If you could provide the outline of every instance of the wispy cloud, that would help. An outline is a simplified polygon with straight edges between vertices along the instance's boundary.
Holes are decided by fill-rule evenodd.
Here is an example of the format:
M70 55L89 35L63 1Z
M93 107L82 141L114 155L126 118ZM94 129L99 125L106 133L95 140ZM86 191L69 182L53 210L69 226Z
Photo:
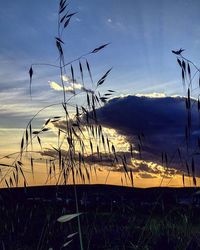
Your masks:
M114 21L113 19L109 18L106 20L108 26L113 29L115 30L124 32L127 31L127 26L121 21Z
M89 92L92 93L94 92L90 89L86 88L81 84L76 81L77 80L73 80L68 76L64 76L66 75L62 76L62 79L64 83L65 84L64 89L65 92L69 92L74 93L76 89L77 90L81 90L85 92ZM54 81L49 81L49 84L51 88L57 91L63 91L63 86Z
M81 19L77 17L74 19L78 22L81 22Z

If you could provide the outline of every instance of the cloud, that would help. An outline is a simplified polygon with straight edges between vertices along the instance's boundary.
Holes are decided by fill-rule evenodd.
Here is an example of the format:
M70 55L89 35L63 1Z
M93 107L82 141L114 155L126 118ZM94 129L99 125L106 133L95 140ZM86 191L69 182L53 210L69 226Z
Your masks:
M125 135L128 141L137 147L139 142L138 135L144 135L144 139L142 141L142 157L145 161L154 162L161 165L161 156L164 151L167 155L168 161L170 167L185 171L186 170L185 163L186 159L190 164L193 156L196 165L200 162L200 158L198 154L192 154L199 152L197 149L197 141L199 134L199 115L197 111L197 104L195 100L192 100L193 104L193 108L191 112L192 120L192 126L188 152L185 141L185 130L187 123L187 112L185 106L185 97L160 97L157 95L156 97L136 96L128 95L130 96L119 97L113 98L105 105L97 111L98 118L101 124L107 127L112 128L117 130L119 134ZM183 161L181 163L178 153L178 148L180 149ZM196 169L196 173L200 176L200 169Z
M63 75L62 78L63 82L67 84L67 86L64 86L64 88L65 92L69 92L74 93L76 89L77 90L81 90L85 92L89 92L92 93L94 92L90 89L85 88L82 84L78 83L75 79L74 82L70 77ZM51 88L57 91L63 91L63 86L53 81L49 81L49 84Z
M106 132L109 138L113 137L111 131L115 131L114 138L111 139L115 146L117 155L119 156L119 164L113 167L111 159L105 153L101 162L99 160L95 155L88 155L86 158L87 163L93 163L110 168L114 171L124 172L124 170L120 160L120 156L125 155L129 166L134 172L146 173L163 176L164 172L171 176L175 174L181 174L181 171L186 172L186 159L190 165L192 158L192 154L196 148L199 131L198 130L199 121L197 112L193 109L192 114L192 131L190 143L188 152L184 143L185 137L185 127L187 123L187 113L185 109L185 98L181 97L166 97L165 95L154 93L155 94L144 96L139 95L135 96L130 96L116 97L112 99L104 106L96 111L99 122L103 127L103 129L108 128ZM162 163L162 153L166 153L168 160L167 165L164 158L164 163ZM62 121L58 124L56 124L59 128L66 129ZM130 148L130 142L133 146L133 159L131 159ZM182 156L182 163L180 160L178 153L178 148L180 149ZM199 161L199 155L193 155L197 164ZM85 127L84 116L82 118L82 126ZM142 149L141 154L138 152L139 148L138 143ZM121 144L120 137L124 138L123 139ZM196 101L193 100L195 108ZM198 168L196 173L199 173ZM168 170L166 172L166 166Z
M157 177L148 173L141 173L138 175L142 178L155 178Z
M109 170L109 171L123 173L132 171L135 174L139 177L150 178L156 178L164 176L166 177L164 178L171 177L175 174L180 174L180 172L172 168L168 168L167 172L164 167L159 165L152 162L146 162L142 160L140 160L132 159L130 152L124 151L116 151L117 158L118 160L117 162L115 161L113 156L109 153L101 152L100 157L99 157L97 153L90 154L84 154L84 161L87 166L90 166L94 168L98 168L100 167ZM42 156L51 157L55 159L58 159L58 152L53 149L46 149L40 153ZM122 157L123 159L125 155L126 159L127 165L126 167L126 171L122 162ZM77 152L75 155L75 159L78 164L79 160L79 156ZM68 155L66 150L62 150L62 155Z
M85 155L85 161L86 163L107 168L113 171L124 172L123 164L120 159L125 155L128 166L127 171L131 169L134 173L143 174L147 174L159 177L165 175L165 177L177 174L187 173L186 160L190 167L190 173L191 171L192 156L195 162L196 174L200 177L200 169L197 168L200 162L200 151L197 150L197 141L199 134L199 126L200 122L197 110L197 104L195 100L192 100L193 108L191 112L192 120L192 127L188 150L185 141L185 128L187 124L187 112L185 108L185 97L170 97L160 94L154 94L146 96L131 96L115 97L97 111L97 115L99 122L103 127L103 129L107 128L107 132L108 138L112 137L111 131L116 131L113 138L111 140L115 147L119 162L113 165L113 156L102 152L102 160L100 161L96 154L91 155L89 149L89 153ZM131 158L129 142L133 145L133 158ZM162 164L162 153L167 153L167 165L164 156ZM60 128L65 129L62 122L55 125ZM182 157L181 162L178 152L179 147ZM83 130L85 125L84 116L82 118ZM138 143L141 147L141 156L138 150ZM124 138L120 144L120 137Z
M151 98L167 97L166 96L166 94L165 93L161 93L153 92L154 93L144 94L146 95L142 94L137 94L134 96L142 97L143 96Z
M75 19L77 22L81 22L81 19L76 17Z
M32 101L30 97L29 80L28 72L30 63L30 59L22 55L18 58L10 52L6 51L0 55L0 65L1 69L0 76L0 112L1 122L0 127L12 127L16 128L25 127L27 123L38 111L44 107L54 103L56 99L59 100L57 92L47 90L47 82L50 76L55 78L57 75L57 71L55 70L50 71L49 69L37 67L34 67L34 71L32 87ZM35 126L40 127L42 123L40 119L41 117L46 118L53 115L58 116L59 111L58 106L52 106L47 109L39 114L35 120ZM62 93L59 93L60 100L62 100Z
M50 87L55 90L58 91L63 91L63 87L57 83L53 81L52 81L50 82L49 83ZM76 89L81 89L78 85L77 88L75 83L74 85L74 89L73 86L67 86L69 87L64 86L65 93L66 92L72 92Z

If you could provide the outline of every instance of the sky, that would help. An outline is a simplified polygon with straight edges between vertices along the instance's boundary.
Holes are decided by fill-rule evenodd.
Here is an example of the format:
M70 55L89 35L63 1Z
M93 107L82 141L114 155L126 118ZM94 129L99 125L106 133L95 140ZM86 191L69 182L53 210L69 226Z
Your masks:
M126 106L122 113L127 112L120 123L124 121L123 131L114 118L108 122L103 109L100 113L102 120L110 129L115 128L118 133L126 137L126 141L130 142L130 137L135 135L135 130L129 130L128 122L132 116L137 116L138 123L131 120L132 128L137 129L138 124L144 124L143 118L139 114L148 110L152 113L155 111L154 105L158 107L157 111L163 131L156 133L156 141L152 130L157 126L148 126L151 135L149 149L144 152L151 153L158 150L152 147L157 140L163 136L162 132L166 133L166 128L163 124L169 121L169 116L174 114L165 114L160 107L164 101L181 117L184 117L182 107L177 110L176 102L181 103L180 99L172 100L168 96L185 96L186 92L182 85L180 68L176 61L176 56L171 53L172 49L177 50L184 47L183 55L192 60L197 66L199 62L198 53L200 46L199 8L200 4L199 0L167 0L127 0L123 1L117 0L71 0L68 8L73 12L77 12L63 35L65 56L65 61L70 61L84 54L105 43L111 43L100 52L87 58L90 63L94 81L97 82L106 71L112 67L109 77L100 89L103 93L108 89L115 90L115 101L111 100L106 107L113 107L112 112L118 112L122 106L117 106L119 100ZM22 133L28 122L36 112L45 106L62 102L62 93L51 87L50 82L59 83L59 71L55 68L43 66L33 66L34 72L32 86L32 99L29 94L29 77L28 72L31 64L42 63L58 64L58 53L55 44L55 36L57 36L57 23L58 1L53 0L39 1L24 0L12 1L0 0L1 5L0 14L0 29L1 33L0 46L0 155L15 151L20 144ZM39 128L49 116L63 115L58 106L54 105L39 114L34 123L35 128ZM166 100L146 99L147 108L143 110L143 98L134 99L136 94L149 94L158 93ZM157 158L153 156L144 160L157 162ZM147 120L155 125L157 120L151 117ZM82 103L82 97L77 97L74 102ZM136 101L138 105L138 112L133 110ZM194 87L193 96L197 97L198 93ZM77 85L82 79L77 75ZM175 135L177 124L173 122ZM179 126L184 128L184 120ZM138 185L143 185L140 177ZM88 89L93 88L88 82ZM69 70L65 76L71 75ZM150 173L142 172L143 176ZM129 94L131 99L126 99ZM50 140L51 134L46 140ZM85 80L89 82L89 77ZM76 65L74 65L76 74Z

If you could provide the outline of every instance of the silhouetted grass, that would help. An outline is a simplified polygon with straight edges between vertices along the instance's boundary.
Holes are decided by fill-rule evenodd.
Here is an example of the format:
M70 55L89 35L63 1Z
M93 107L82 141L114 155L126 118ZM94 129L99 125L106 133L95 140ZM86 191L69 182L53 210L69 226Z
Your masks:
M55 37L55 46L59 57L58 64L40 63L33 63L29 68L30 86L30 98L32 94L32 84L34 84L34 77L37 67L50 67L59 69L60 84L56 83L51 85L58 89L62 88L63 98L59 103L53 103L39 110L28 123L22 136L20 144L19 151L12 154L15 158L9 164L2 162L0 166L5 170L1 178L1 183L5 182L8 189L13 187L24 186L24 191L28 191L27 170L35 179L35 155L45 155L43 162L48 171L46 183L53 178L56 180L56 186L68 184L70 176L73 184L74 205L68 208L57 200L49 203L45 200L16 202L11 205L11 200L2 200L0 209L2 245L2 249L56 249L60 248L83 249L160 249L161 244L163 249L198 249L200 243L198 239L200 222L195 218L197 209L193 207L183 207L178 205L164 206L162 202L162 194L158 194L153 205L137 204L131 201L127 203L122 202L116 205L112 199L104 205L92 203L92 210L86 203L82 207L77 191L77 180L81 180L83 184L90 183L92 174L96 169L87 166L86 157L90 155L97 156L98 160L102 162L102 153L111 160L113 168L119 165L123 168L122 176L125 184L130 184L134 187L134 175L132 170L133 166L129 166L125 154L121 155L116 150L115 146L99 122L96 110L101 107L112 97L114 90L109 89L102 95L99 89L109 76L112 68L103 73L100 79L94 79L89 59L91 55L99 53L109 45L109 42L99 46L68 62L65 57L65 45L62 33L69 27L71 19L77 14L68 10L68 1L62 0L59 3L58 20L58 33ZM193 62L182 55L183 50L173 51L177 57L177 61L181 69L181 74L183 85L187 93L185 100L187 119L185 129L185 138L183 143L188 150L192 129L192 123L191 110L197 106L197 112L200 112L200 101L194 101L191 97L194 89L192 84L200 70ZM167 170L163 178L168 175L169 169L175 155L179 155L180 163L186 166L186 171L182 172L183 183L185 187L185 175L192 179L194 186L196 186L196 176L194 155L183 155L179 147L173 156L169 156L167 152L162 152L162 166ZM47 117L40 129L34 129L33 123L40 113L52 106L57 106L64 112L63 116ZM57 130L57 144L44 149L42 136L51 131L52 127ZM144 134L138 134L138 152L142 160L142 154ZM76 103L76 96L85 95L83 104ZM133 145L130 145L130 155L133 159ZM70 86L66 86L66 77L68 78ZM81 83L76 82L77 77L81 77ZM66 76L66 72L70 72L70 76ZM74 112L69 112L70 107ZM9 155L0 160L5 160ZM84 213L80 212L80 206ZM78 223L78 230L76 223L76 218ZM79 236L79 242L75 239ZM75 104L70 103L75 100ZM39 145L40 150L36 149Z

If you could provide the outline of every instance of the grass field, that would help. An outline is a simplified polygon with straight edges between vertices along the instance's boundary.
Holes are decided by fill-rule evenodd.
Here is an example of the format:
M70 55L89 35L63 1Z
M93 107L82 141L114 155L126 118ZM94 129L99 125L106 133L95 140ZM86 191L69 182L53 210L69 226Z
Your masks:
M180 204L180 201L192 196L196 190L192 188L158 188L140 189L100 185L77 186L80 215L84 249L173 249L200 249L200 220L199 216L200 208L191 202L186 205ZM57 220L61 215L74 213L75 209L75 201L73 197L73 186L51 187L23 188L0 190L1 197L0 206L0 221L1 249L11 250L16 249L61 249L65 243L71 241L64 249L80 249L78 237L78 234L72 235L77 232L77 217L65 223L59 223Z

